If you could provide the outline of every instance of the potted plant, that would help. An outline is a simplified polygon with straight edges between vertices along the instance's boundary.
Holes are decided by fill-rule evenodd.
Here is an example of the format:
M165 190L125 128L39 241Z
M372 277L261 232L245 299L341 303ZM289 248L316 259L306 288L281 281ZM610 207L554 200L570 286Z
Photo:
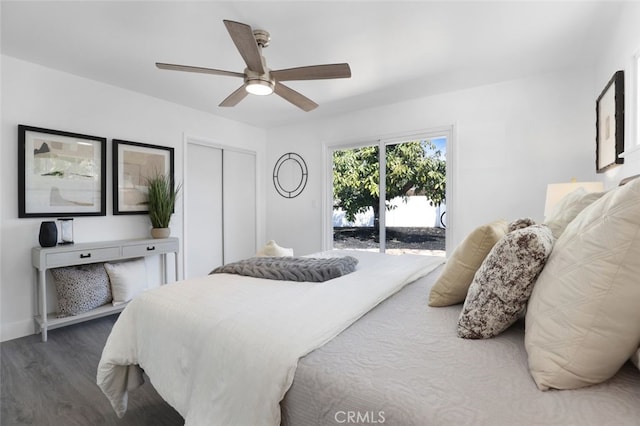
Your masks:
M175 203L181 188L181 185L174 186L171 177L164 174L159 173L152 177L147 178L148 192L148 207L149 215L153 228L150 235L154 238L167 238L170 234L169 223L175 207Z

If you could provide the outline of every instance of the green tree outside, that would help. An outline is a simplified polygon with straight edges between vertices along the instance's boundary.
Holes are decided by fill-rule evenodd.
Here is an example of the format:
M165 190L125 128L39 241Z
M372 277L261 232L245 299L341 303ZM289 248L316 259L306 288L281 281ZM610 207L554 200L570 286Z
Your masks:
M386 146L386 192L385 203L388 209L393 207L388 203L392 198L401 197L406 201L410 190L417 195L425 195L433 206L445 203L446 177L446 162L439 151L430 140L405 142ZM378 145L360 148L335 151L333 155L333 190L334 208L344 209L348 221L354 221L356 214L366 212L370 206L374 211L374 226L379 227L379 216L380 196L378 183L380 174L378 158L379 154Z

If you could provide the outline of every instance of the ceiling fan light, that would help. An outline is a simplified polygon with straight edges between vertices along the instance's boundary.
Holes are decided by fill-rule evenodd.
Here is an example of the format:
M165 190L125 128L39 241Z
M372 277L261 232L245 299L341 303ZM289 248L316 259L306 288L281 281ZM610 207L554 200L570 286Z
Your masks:
M247 84L245 89L248 93L261 96L264 96L272 94L274 90L274 86L272 82L261 80L250 80Z

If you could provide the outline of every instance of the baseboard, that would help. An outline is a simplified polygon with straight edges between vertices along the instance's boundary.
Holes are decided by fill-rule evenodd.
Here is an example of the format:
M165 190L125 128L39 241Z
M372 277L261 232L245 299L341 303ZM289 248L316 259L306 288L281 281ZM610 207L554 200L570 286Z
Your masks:
M34 323L33 319L28 319L30 320L26 320L9 323L2 323L0 330L0 341L3 342L27 336L34 334Z

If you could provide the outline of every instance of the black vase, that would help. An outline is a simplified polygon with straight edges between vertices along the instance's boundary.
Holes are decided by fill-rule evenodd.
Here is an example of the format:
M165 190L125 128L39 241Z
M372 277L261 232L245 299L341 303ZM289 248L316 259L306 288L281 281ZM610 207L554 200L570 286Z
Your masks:
M56 224L54 221L45 221L41 223L39 237L39 242L42 247L51 247L56 246L58 234Z

